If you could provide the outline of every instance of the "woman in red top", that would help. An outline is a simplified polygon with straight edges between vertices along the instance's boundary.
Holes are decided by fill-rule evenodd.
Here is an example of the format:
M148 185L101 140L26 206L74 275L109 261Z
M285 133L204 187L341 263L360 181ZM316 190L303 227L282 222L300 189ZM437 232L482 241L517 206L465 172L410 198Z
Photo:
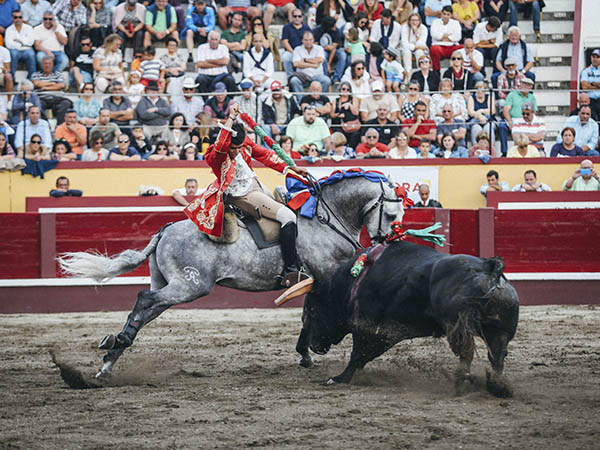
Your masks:
M368 15L369 23L369 29L370 29L374 21L380 18L380 15L383 9L383 5L376 0L363 0L359 6L358 5L357 12L364 11Z

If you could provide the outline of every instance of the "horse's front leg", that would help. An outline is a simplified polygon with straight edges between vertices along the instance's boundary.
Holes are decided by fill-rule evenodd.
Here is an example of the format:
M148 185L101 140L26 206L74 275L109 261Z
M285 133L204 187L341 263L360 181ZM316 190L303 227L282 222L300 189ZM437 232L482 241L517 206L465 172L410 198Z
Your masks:
M303 324L303 327L300 333L296 346L296 350L299 354L298 363L301 367L310 368L314 367L314 363L310 355L309 350L310 332L306 324Z

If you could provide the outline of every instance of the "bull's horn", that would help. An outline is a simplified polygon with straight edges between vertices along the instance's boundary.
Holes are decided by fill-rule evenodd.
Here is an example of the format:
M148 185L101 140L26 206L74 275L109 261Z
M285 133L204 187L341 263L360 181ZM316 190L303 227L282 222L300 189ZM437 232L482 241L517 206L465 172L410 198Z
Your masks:
M289 288L281 295L277 298L274 302L276 306L281 306L289 300L298 296L302 295L311 291L314 283L314 281L312 278L308 278L294 285Z

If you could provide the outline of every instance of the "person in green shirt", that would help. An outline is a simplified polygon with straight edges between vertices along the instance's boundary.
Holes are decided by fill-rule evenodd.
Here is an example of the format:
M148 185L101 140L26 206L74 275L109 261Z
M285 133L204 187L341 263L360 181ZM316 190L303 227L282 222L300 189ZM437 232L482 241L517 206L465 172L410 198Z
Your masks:
M247 48L247 42L245 39L247 33L243 28L243 15L239 12L234 12L231 18L231 26L222 33L220 43L226 46L229 49L230 55L234 57L229 59L233 69L237 72L240 72L243 60L243 55Z
M304 109L302 116L292 119L288 125L286 132L293 140L293 149L302 152L307 152L309 144L313 143L317 145L319 152L330 149L330 131L326 123L322 118L318 117L314 106L308 104Z
M512 133L513 119L522 118L522 105L527 102L532 103L535 111L537 111L537 103L534 94L531 92L534 86L534 81L527 77L521 80L521 85L518 91L513 91L508 94L502 112L504 120L498 123L498 133L501 146L502 155L506 156L508 148L508 136L511 131Z
M144 47L151 46L155 41L165 41L171 36L179 42L179 38L177 30L177 15L175 9L169 4L167 0L157 0L146 9L145 24Z
M600 177L594 168L594 166L591 160L586 159L580 162L580 168L576 170L572 176L563 183L562 189L565 191L596 191L600 190Z

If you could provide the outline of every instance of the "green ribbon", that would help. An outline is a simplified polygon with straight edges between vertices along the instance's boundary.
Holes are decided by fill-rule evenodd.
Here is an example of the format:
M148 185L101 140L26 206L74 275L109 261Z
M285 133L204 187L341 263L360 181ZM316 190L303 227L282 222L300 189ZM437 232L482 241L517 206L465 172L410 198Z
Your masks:
M292 158L286 154L284 150L280 147L278 143L274 142L272 149L289 167L296 166ZM254 129L255 133L261 138L262 142L266 144L265 138L266 134L262 128L257 124Z
M440 222L437 222L431 226L424 229L418 230L408 229L410 230L405 230L405 234L433 243L438 246L443 247L446 240L445 236L438 234L434 234L430 232L433 231L441 227L442 226Z

